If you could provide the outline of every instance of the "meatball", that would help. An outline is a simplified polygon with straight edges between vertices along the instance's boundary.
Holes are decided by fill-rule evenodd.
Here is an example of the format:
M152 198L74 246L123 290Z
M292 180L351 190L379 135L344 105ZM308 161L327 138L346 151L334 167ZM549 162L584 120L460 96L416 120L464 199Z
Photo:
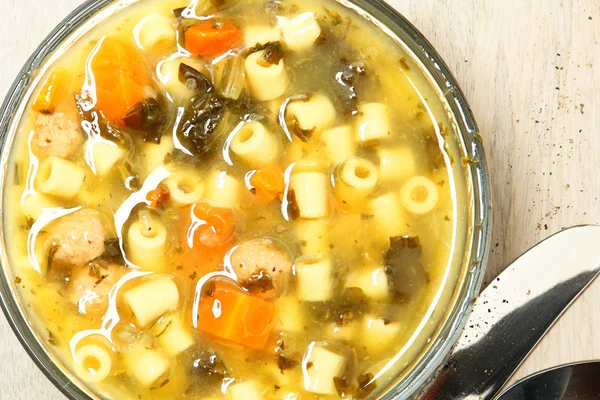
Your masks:
M74 269L70 278L68 293L69 300L77 306L80 313L83 314L101 313L105 312L108 306L108 296L110 291L123 275L126 269L115 264L107 265L94 264L90 266L80 267Z
M105 251L105 234L100 213L92 210L81 210L74 213L58 219L50 228L47 241L48 248L52 248L53 256L53 262L70 266L82 266L102 255Z
M38 155L46 157L52 155L64 158L73 154L81 144L83 140L83 136L75 123L70 120L62 113L57 113L53 114L40 114L36 120L33 139L33 145Z
M287 286L292 269L292 263L288 254L280 249L271 240L265 239L250 241L241 245L235 250L231 256L231 263L240 284L250 291L260 296L270 296L283 294L287 288Z

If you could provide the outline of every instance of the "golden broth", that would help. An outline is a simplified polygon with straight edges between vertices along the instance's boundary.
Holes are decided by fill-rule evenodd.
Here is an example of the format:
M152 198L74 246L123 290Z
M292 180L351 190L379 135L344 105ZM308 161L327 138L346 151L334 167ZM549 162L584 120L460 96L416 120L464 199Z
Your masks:
M105 398L228 398L306 399L374 396L418 357L443 317L457 282L467 229L468 205L464 174L449 120L435 90L403 51L382 32L334 2L227 1L220 10L204 2L146 0L124 8L80 38L49 67L42 82L65 70L59 83L64 93L50 111L29 106L18 128L5 199L5 218L14 276L26 309L48 349ZM204 56L189 56L195 26L225 31L229 22L245 36L221 32L218 45L231 40L234 51L221 53L210 46L193 47ZM140 104L133 118L109 119L108 114L122 115L120 101L131 107L140 96L157 102ZM249 63L253 53L263 52L249 38L272 43L255 63L264 71ZM205 15L218 17L215 29L205 25ZM188 6L178 19L171 10Z

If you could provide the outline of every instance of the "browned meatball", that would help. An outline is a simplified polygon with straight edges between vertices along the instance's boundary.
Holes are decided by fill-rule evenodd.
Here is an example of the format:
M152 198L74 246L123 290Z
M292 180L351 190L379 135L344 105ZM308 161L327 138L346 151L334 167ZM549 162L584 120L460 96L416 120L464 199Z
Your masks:
M271 296L283 294L287 288L292 269L292 263L287 253L283 251L270 240L266 239L260 239L247 242L239 246L233 253L231 257L231 263L241 285L250 291L261 296Z
M36 120L33 139L33 146L36 153L40 156L56 156L64 158L73 154L81 144L83 140L83 136L75 123L70 120L62 113L57 113L53 114L40 114Z
M47 241L48 248L53 247L53 262L70 266L82 266L103 254L105 250L104 239L105 241L105 234L100 213L92 210L81 210L58 219L51 227Z
M97 265L74 268L70 279L68 296L69 300L77 306L80 313L85 314L101 313L105 312L108 306L108 296L110 291L126 271L126 268L114 265Z

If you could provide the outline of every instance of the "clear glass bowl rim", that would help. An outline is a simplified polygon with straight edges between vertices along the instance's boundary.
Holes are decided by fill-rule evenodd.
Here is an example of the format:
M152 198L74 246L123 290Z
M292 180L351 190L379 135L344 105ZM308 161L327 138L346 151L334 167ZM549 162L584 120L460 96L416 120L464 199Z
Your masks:
M342 0L353 4L372 16L404 42L424 66L443 93L456 122L465 155L470 160L468 167L471 176L470 187L473 196L472 213L472 237L470 249L471 259L466 267L469 269L468 276L460 290L457 302L435 340L422 358L398 384L381 398L388 400L413 398L432 381L443 364L463 329L472 307L472 301L478 295L484 275L490 245L492 220L491 189L487 163L481 137L471 109L449 68L426 38L403 16L383 0ZM31 75L64 40L91 17L116 0L88 0L73 11L47 36L26 62L9 90L0 110L0 150L4 153L13 115L20 103L32 79ZM71 400L92 400L87 393L76 385L57 367L36 338L21 312L5 274L0 274L0 305L15 334L33 361L54 385ZM3 165L0 177L4 177L7 165Z

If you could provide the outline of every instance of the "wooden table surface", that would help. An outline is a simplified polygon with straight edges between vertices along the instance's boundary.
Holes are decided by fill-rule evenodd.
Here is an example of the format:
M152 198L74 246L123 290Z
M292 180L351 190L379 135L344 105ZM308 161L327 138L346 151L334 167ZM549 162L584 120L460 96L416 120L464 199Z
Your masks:
M484 138L493 182L495 216L492 247L488 269L488 280L496 275L519 255L540 240L565 227L578 224L600 223L600 72L600 1L592 0L388 0L413 22L436 47L457 78L472 107ZM0 94L2 98L25 60L51 29L79 4L82 0L0 0L3 12L0 18ZM522 376L544 368L567 362L600 358L600 281L597 281L562 318L524 364L517 375ZM22 348L2 315L0 325L0 398L16 400L44 399L51 400L64 398L37 369Z

